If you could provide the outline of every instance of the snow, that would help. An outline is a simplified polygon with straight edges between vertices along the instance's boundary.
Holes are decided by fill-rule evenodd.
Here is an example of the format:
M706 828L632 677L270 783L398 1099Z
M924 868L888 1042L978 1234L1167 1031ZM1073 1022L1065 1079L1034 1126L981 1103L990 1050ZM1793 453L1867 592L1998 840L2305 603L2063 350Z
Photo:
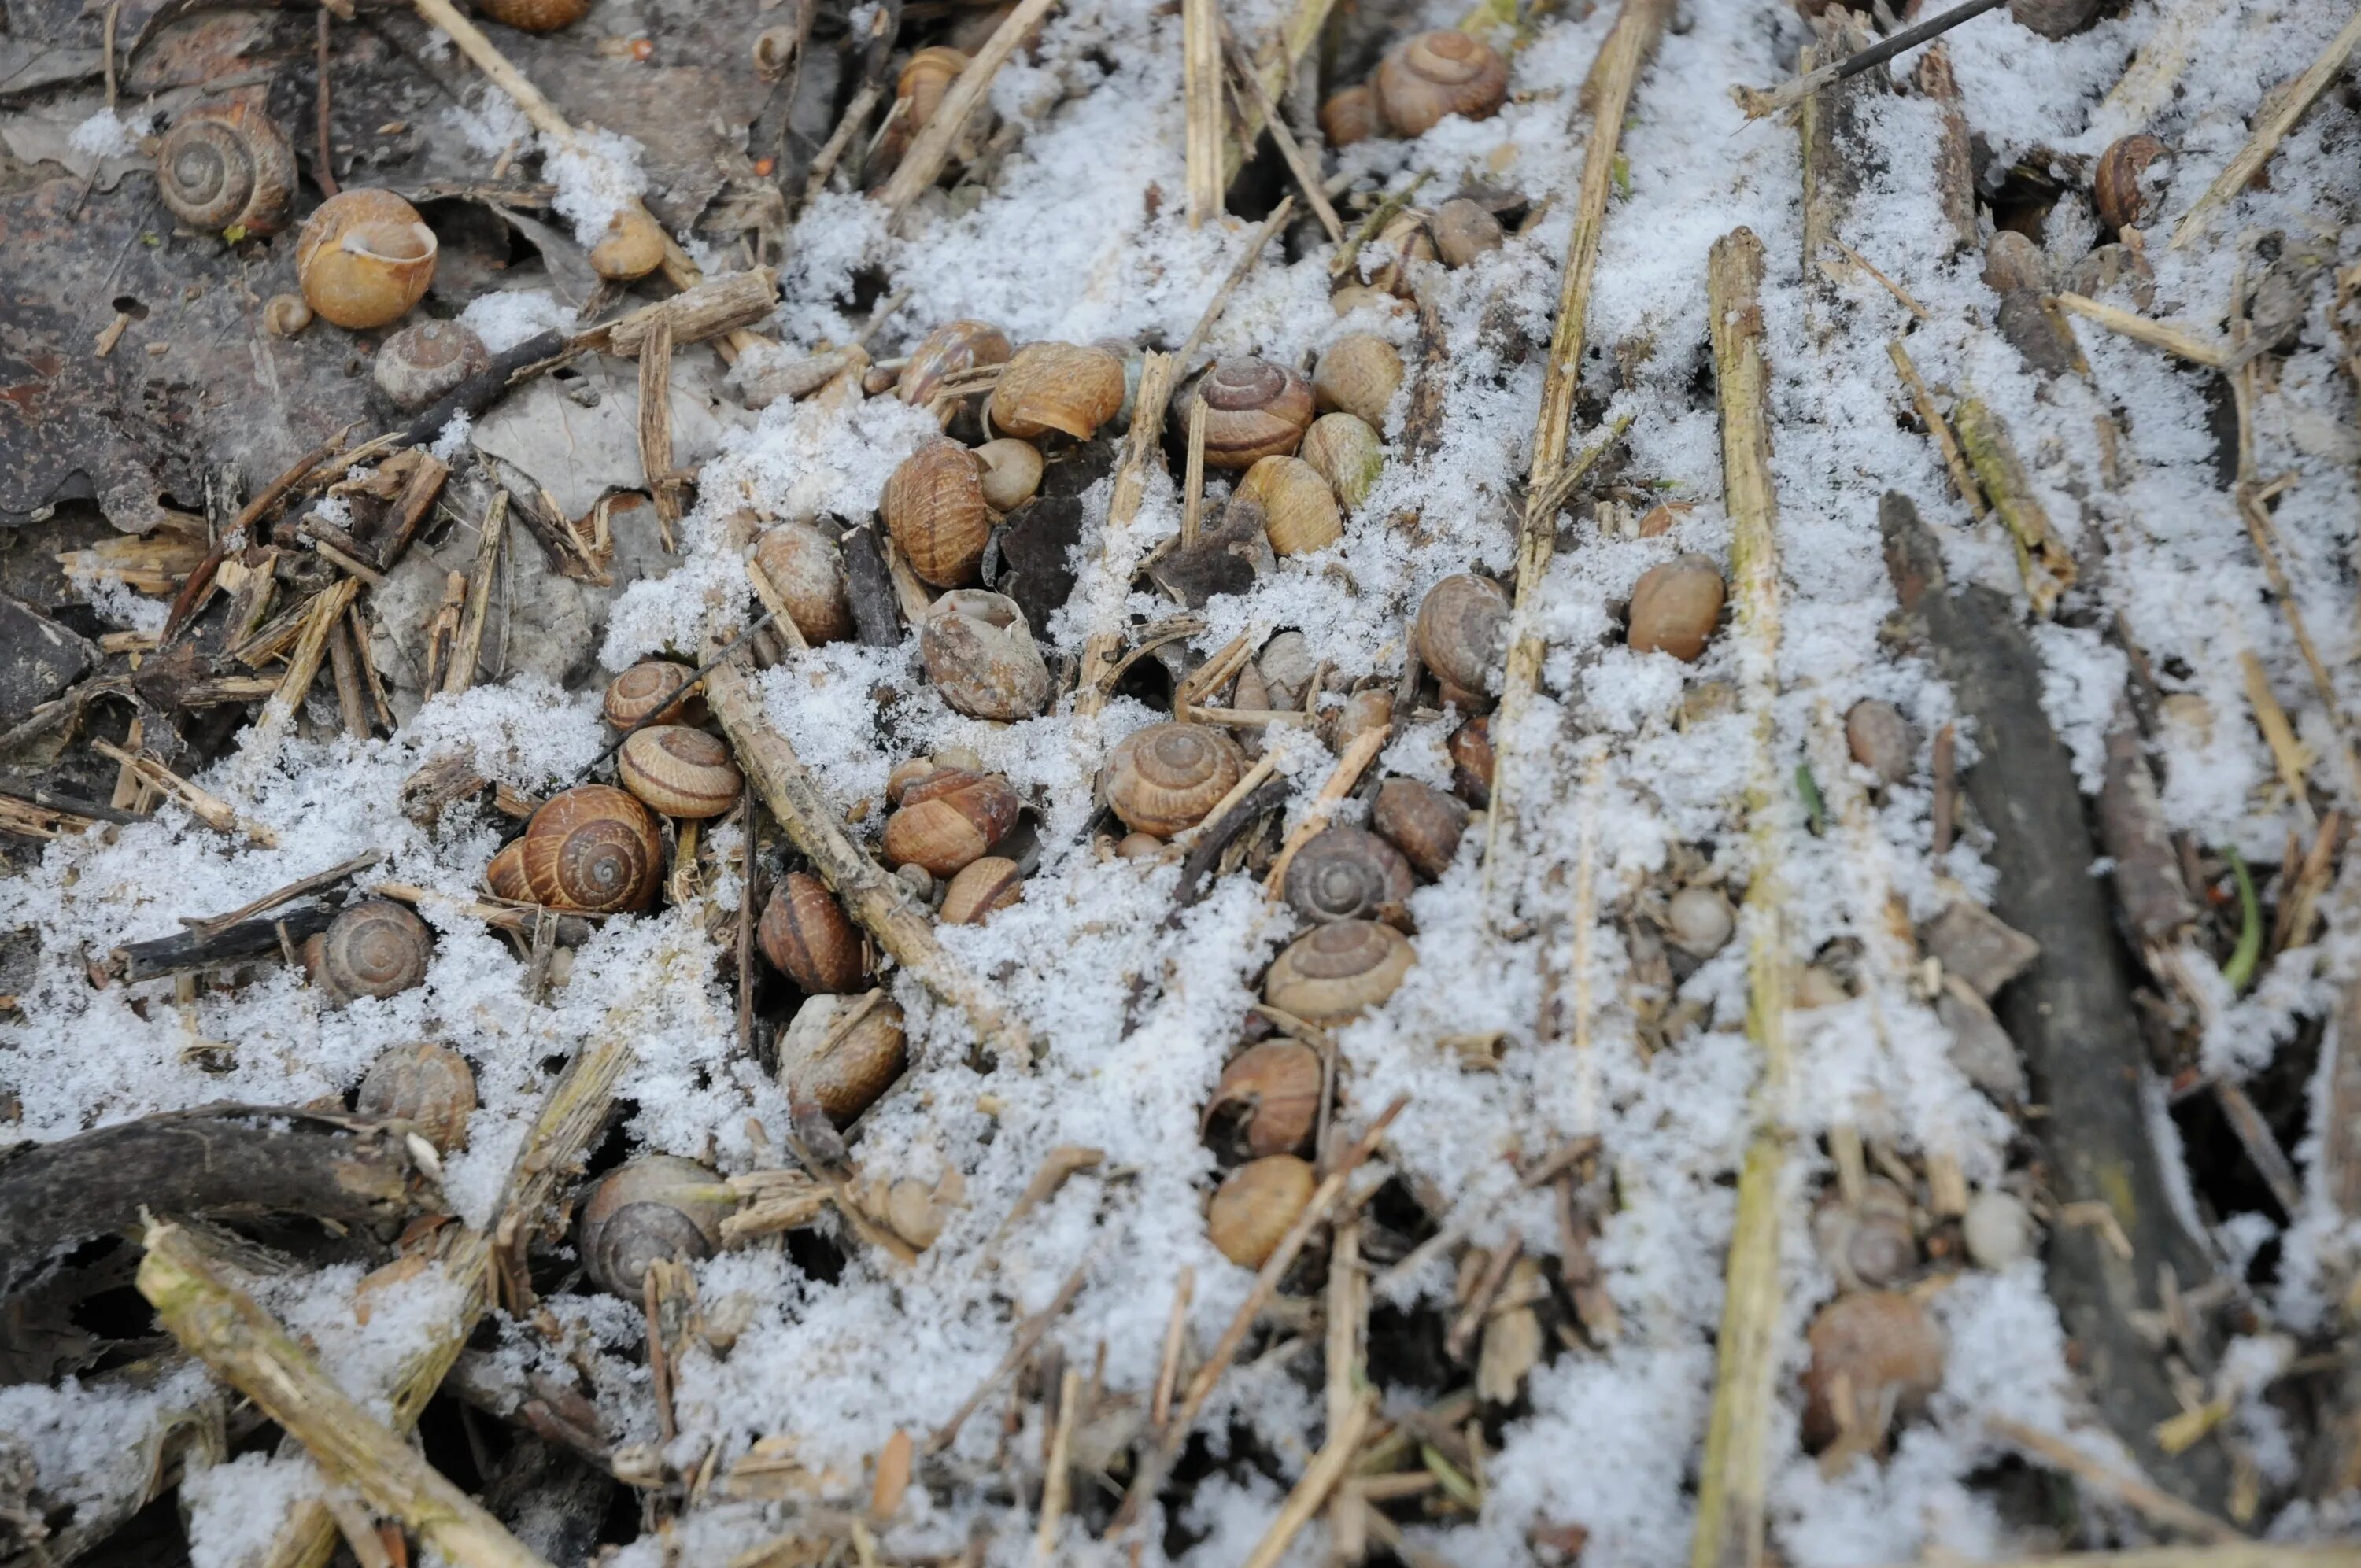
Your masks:
M67 143L73 151L93 159L122 158L137 155L142 141L152 134L154 118L152 111L122 116L104 106L73 127Z

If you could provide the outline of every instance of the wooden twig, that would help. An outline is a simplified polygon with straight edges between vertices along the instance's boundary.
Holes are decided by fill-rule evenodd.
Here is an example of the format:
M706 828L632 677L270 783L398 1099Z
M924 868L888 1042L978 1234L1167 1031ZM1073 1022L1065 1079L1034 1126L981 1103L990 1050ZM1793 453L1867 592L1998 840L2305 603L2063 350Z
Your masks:
M1193 230L1222 214L1225 185L1224 150L1225 142L1222 89L1222 59L1215 0L1182 0L1184 136L1187 222Z
M2288 86L2270 113L2256 126L2248 141L2180 221L2170 243L2172 249L2185 247L2220 207L2246 187L2260 173L2289 133L2341 72L2345 61L2361 43L2361 10L2357 10L2318 58L2295 82Z
M279 842L276 833L268 826L243 817L226 801L181 777L152 756L131 753L102 739L92 741L93 751L125 767L143 784L180 803L202 822L219 832L242 836L258 846L275 849Z
M2188 361L2220 370L2229 364L2229 351L2226 345L2129 311L2070 291L2054 296L2055 303L2068 312L2089 319L2120 334L2167 350Z
M1144 499L1150 468L1161 465L1160 441L1162 426L1175 380L1178 359L1151 350L1144 353L1142 374L1123 462L1117 471L1102 536L1102 557L1111 571L1126 551L1136 563L1137 554L1128 534ZM1077 717L1093 718L1102 712L1112 692L1111 672L1123 641L1120 630L1108 628L1091 631L1085 641L1074 705Z
M2077 577L2076 565L2035 494L2004 423L1979 399L1970 395L1956 402L1952 413L1959 441L1986 498L2010 534L2029 600L2036 614L2046 618Z
M1941 412L1899 337L1889 341L1888 352L1909 391L1914 407L1940 452L1955 489L1974 517L1981 519L1988 512L1984 499L1949 423Z
M1277 38L1260 49L1256 68L1264 100L1275 100L1298 70L1298 65L1323 34L1334 0L1296 0ZM1258 110L1248 109L1224 150L1224 186L1245 164L1265 127Z
M459 695L472 688L480 655L490 596L505 530L510 497L504 488L496 490L481 527L477 553L470 571L457 639L440 690L446 695Z
M1151 1401L1149 1422L1151 1431L1162 1429L1169 1420L1177 1386L1188 1325L1189 1308L1193 1295L1194 1266L1183 1264L1177 1280Z
M269 912L298 899L331 888L381 861L382 851L371 850L311 875L298 879L224 914L201 919L183 917L183 923L192 937L212 937L236 924Z
M1180 547L1185 551L1194 547L1199 539L1203 495L1206 406L1201 398L1191 399L1188 406L1188 442L1184 472L1183 504L1180 533Z
M1884 38L1841 60L1804 73L1773 90L1734 88L1731 93L1750 121L1780 113L1828 87L1875 66L2004 4L2007 0L1964 0L1963 4L1908 27L1899 29Z
M1238 258L1173 356L1175 381L1188 375L1191 360L1245 279L1249 275L1269 240L1282 230L1294 214L1294 199L1291 194L1284 197L1249 238ZM1155 434L1160 435L1162 411L1159 407ZM1137 407L1146 409L1146 401L1143 395Z
M890 225L936 181L949 159L951 148L1006 60L1059 0L1021 0L965 66L876 198L888 213Z
M1290 1491L1272 1524L1246 1560L1244 1568L1275 1568L1302 1529L1323 1506L1356 1458L1375 1410L1375 1391L1365 1391L1353 1402L1342 1422L1333 1421L1322 1448Z
M1216 9L1224 52L1234 77L1255 113L1261 115L1302 197L1317 217L1333 243L1341 243L1345 236L1341 221L1325 192L1316 160L1309 159L1275 104L1249 58Z
M1992 1415L1986 1424L1997 1437L2146 1516L2153 1523L2215 1543L2235 1544L2246 1541L2244 1533L2210 1514L2161 1491L2135 1475L2125 1475L2095 1460L2064 1440L2011 1418Z
M673 529L683 513L675 473L671 403L671 375L675 336L669 318L660 318L647 334L638 356L638 434L643 476L653 499L662 545L668 554L676 550Z
M1329 1432L1339 1431L1349 1419L1367 1384L1361 1352L1366 1337L1369 1294L1360 1262L1361 1223L1355 1217L1338 1224L1332 1241L1323 1305L1326 1336L1324 1357L1325 1412ZM1334 1497L1330 1509L1330 1528L1341 1548L1349 1546L1359 1528L1358 1501L1349 1487ZM1357 1560L1359 1552L1339 1550L1348 1562Z
M1082 1394L1082 1374L1079 1366L1070 1365L1062 1375L1054 1431L1046 1472L1035 1545L1035 1561L1046 1564L1058 1561L1057 1538L1071 1499L1072 1438Z
M2178 85L2204 34L2229 10L2232 0L2177 0L2166 8L2117 82L2108 92L2092 116L2092 125L2114 127L2114 134L2127 134L2148 127L2171 104Z
M241 749L239 767L242 773L268 765L319 672L330 629L346 612L361 587L357 579L346 576L313 598L290 655L282 682L249 730Z

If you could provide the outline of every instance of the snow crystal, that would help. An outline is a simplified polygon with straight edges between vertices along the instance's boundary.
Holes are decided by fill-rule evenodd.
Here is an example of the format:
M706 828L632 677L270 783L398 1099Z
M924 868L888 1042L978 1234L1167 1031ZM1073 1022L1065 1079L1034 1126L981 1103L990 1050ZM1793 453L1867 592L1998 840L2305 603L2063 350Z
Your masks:
M137 154L143 140L153 133L154 114L150 111L122 116L103 107L75 126L67 141L71 150L93 159L127 158Z

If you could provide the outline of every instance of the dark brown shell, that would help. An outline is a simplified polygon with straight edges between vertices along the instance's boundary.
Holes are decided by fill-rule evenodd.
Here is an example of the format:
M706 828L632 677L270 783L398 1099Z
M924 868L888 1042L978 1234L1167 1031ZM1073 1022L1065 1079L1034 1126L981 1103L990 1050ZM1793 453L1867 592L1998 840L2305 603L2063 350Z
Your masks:
M1291 943L1275 958L1265 979L1264 996L1268 1004L1314 1024L1343 1024L1389 997L1416 959L1409 940L1392 927L1366 919L1345 919L1323 925Z
M817 1103L839 1127L851 1122L886 1091L903 1072L907 1059L904 1016L899 1006L878 992L863 996L814 995L805 1002L780 1039L778 1081L793 1100Z
M2092 202L2103 223L2111 230L2145 226L2154 214L2156 196L2143 182L2149 167L2169 150L2156 137L2143 133L2119 138L2105 149L2095 167L2092 186Z
M1307 919L1317 922L1354 919L1384 920L1399 926L1407 922L1406 903L1415 886L1409 863L1396 848L1374 833L1356 827L1338 826L1324 828L1304 843L1290 863L1284 881L1284 895L1290 905Z
M1477 809L1488 808L1495 767L1495 752L1489 734L1488 717L1479 715L1460 724L1446 740L1446 748L1454 762L1454 787L1463 799Z
M181 115L163 139L157 155L158 192L173 214L194 228L216 233L236 227L250 236L269 236L286 226L297 178L294 154L288 137L257 104L244 101L199 106Z
M618 756L618 777L631 793L657 811L676 818L711 818L730 810L742 790L743 779L725 743L705 731L680 725L653 725L635 732L623 742Z
M1213 1195L1207 1212L1207 1236L1224 1255L1242 1267L1260 1269L1308 1205L1318 1180L1310 1164L1296 1156L1281 1154L1257 1159L1231 1172Z
M894 470L884 489L880 507L890 535L915 574L925 582L938 587L957 587L974 581L991 530L991 516L983 488L983 466L972 451L950 439L929 439Z
M955 589L939 597L920 626L919 652L929 682L951 707L969 716L1001 721L1015 721L1038 714L1050 697L1051 677L1024 615L1013 598L980 589Z
M712 1255L721 1245L720 1223L736 1207L719 1175L692 1160L662 1154L640 1156L611 1172L596 1186L580 1212L577 1240L584 1269L598 1287L634 1303L641 1301L647 1267L659 1259L699 1260Z
M1243 1111L1237 1123L1250 1154L1257 1157L1295 1152L1303 1146L1316 1128L1324 1072L1319 1053L1298 1041L1288 1039L1262 1042L1244 1051L1224 1068L1215 1092L1204 1113L1207 1126L1218 1113L1235 1107Z
M1508 69L1504 59L1488 46L1453 28L1419 34L1387 52L1374 79L1379 111L1387 124L1400 136L1418 137L1453 113L1480 120L1496 113L1507 97Z
M1248 468L1262 457L1294 454L1314 415L1310 384L1293 370L1264 359L1242 356L1219 359L1200 380L1193 396L1204 408L1203 461L1209 467L1235 470Z
M1650 569L1635 585L1630 604L1627 644L1636 652L1663 651L1684 662L1694 663L1702 653L1718 625L1726 598L1726 588L1719 564L1708 555L1688 554Z
M1128 828L1167 839L1201 822L1246 771L1243 755L1228 735L1211 726L1175 721L1152 724L1128 736L1111 751L1105 765L1105 788L1109 804Z
M1005 778L946 767L906 787L901 803L886 822L883 848L890 862L915 864L936 877L948 877L982 857L1015 826L1023 803Z
M552 907L591 913L637 912L646 909L656 897L664 872L663 840L656 818L642 802L619 788L584 784L555 795L535 812L522 839L522 867L534 901Z
M765 958L806 992L815 993L844 993L862 989L866 957L862 938L821 879L804 872L786 874L774 890L759 920L755 938Z
M679 723L692 696L689 678L694 672L679 663L663 660L646 660L631 666L609 685L602 705L602 714L607 723L620 731L654 716L654 723Z
M1016 903L1023 894L1024 877L1018 862L1004 857L985 856L962 868L950 880L937 916L944 925L982 924L990 914Z
M479 1102L471 1068L457 1052L439 1043L422 1041L391 1047L379 1056L360 1083L354 1108L359 1114L408 1120L441 1153L464 1148L467 1140L467 1120Z
M922 407L933 398L944 378L971 368L1006 364L1015 351L1005 334L990 323L962 318L944 323L928 334L913 349L900 375L895 393L905 402Z
M422 983L433 951L433 935L423 920L406 906L388 900L372 899L349 906L335 916L322 936L316 981L340 1002L364 996L387 998Z
M478 8L490 18L523 31L546 32L561 29L581 20L590 9L590 0L478 0Z
M1411 867L1429 878L1440 877L1453 861L1468 822L1469 809L1459 801L1422 783L1404 778L1389 778L1380 786L1373 805L1372 824L1377 833L1401 852Z
M1469 574L1453 574L1435 583L1422 600L1413 626L1413 641L1423 664L1443 685L1444 697L1466 710L1479 711L1490 707L1489 683L1502 666L1511 606L1506 592L1491 579Z

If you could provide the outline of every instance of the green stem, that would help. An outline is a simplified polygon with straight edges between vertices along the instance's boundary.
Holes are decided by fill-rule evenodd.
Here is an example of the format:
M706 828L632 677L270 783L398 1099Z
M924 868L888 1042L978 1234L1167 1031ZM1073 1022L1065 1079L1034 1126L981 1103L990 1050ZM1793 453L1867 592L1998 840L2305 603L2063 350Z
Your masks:
M2224 851L2238 890L2241 916L2241 929L2237 945L2222 972L2235 994L2244 991L2253 979L2261 956L2264 936L2259 901L2254 881L2242 857L2235 848L2225 847Z

